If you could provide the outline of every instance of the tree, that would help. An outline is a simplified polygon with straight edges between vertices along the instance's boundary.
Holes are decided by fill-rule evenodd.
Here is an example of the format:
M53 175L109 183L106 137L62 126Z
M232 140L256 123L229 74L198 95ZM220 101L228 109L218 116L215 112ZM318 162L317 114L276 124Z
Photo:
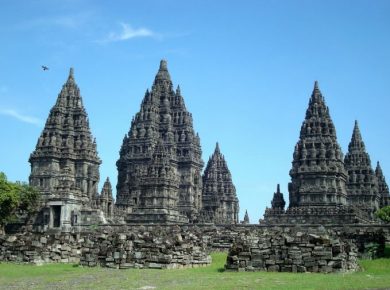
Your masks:
M390 206L385 206L387 207L384 207L379 210L375 213L377 217L385 222L389 223L390 221Z
M39 202L39 195L38 191L34 188L25 183L17 182L13 183L13 182L8 181L6 175L2 172L0 172L0 231L8 222L16 220L18 216L27 215L27 217L37 209Z

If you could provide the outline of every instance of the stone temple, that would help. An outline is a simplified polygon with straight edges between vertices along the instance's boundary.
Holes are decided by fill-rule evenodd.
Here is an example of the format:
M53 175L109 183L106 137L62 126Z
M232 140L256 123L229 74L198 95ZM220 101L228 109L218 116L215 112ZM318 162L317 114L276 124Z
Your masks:
M220 151L219 145L217 142L214 154L210 157L203 175L203 190L202 201L203 205L202 216L204 222L211 222L223 224L235 223L239 223L238 213L239 215L239 203L236 194L236 190L232 180L231 174L224 157Z
M42 207L34 222L39 230L71 231L74 226L112 223L145 224L184 224L195 223L238 224L239 202L228 165L218 143L202 175L203 165L200 136L194 131L192 115L187 109L179 87L174 91L166 60L162 60L151 89L146 91L139 111L132 120L129 132L124 137L117 162L118 176L115 201L110 180L106 179L99 195L98 188L100 178L99 169L101 161L98 155L96 142L91 133L87 114L72 69L48 117L44 128L29 161L31 165L30 184L38 188L42 196ZM285 210L286 202L278 184L270 206L266 210L262 224L336 224L355 223L366 224L377 222L374 212L390 203L389 189L379 163L374 172L357 122L356 122L345 159L337 139L335 125L316 81L294 151L289 186L289 205ZM249 217L246 212L243 224L249 224Z
M125 136L120 151L120 157L117 163L118 172L117 195L116 206L126 213L132 213L137 212L137 217L141 214L144 207L144 200L145 192L159 191L166 198L171 199L167 194L171 191L167 188L171 186L178 200L174 202L180 214L186 217L191 222L195 222L198 218L202 204L202 183L201 172L204 164L201 155L200 137L194 132L192 116L187 110L178 85L175 92L167 67L167 62L162 60L151 90L146 92L139 111L131 123L130 131ZM157 149L165 152L168 156L160 156L162 162L169 162L171 183L167 185L160 184L158 178L167 173L160 168L155 181L150 180L149 172L151 164L158 155ZM149 202L153 202L160 206L163 199L157 198ZM130 215L128 221L132 220L135 215ZM163 186L169 186L163 191ZM156 215L156 223L159 215ZM149 186L145 184L146 180Z
M344 161L345 167L348 172L347 190L348 194L347 197L348 203L356 206L368 213L369 217L374 217L375 211L379 209L381 197L379 192L378 181L375 172L372 168L369 154L365 151L365 145L363 141L357 121L355 121L352 137L348 147L348 152L345 157Z
M378 178L372 169L369 155L365 150L365 146L361 136L359 128L356 121L348 152L344 159L343 154L337 140L336 131L324 98L316 82L311 96L305 118L302 124L299 139L294 150L292 165L290 172L291 180L288 187L289 191L289 209L284 210L284 198L279 189L274 195L271 208L267 208L261 223L276 224L285 223L370 223L374 218L374 213L379 207L380 202L386 204L388 189L380 169L377 174L381 180L381 193L378 187Z
M68 78L57 98L55 105L51 109L44 128L39 138L35 149L30 156L31 172L29 179L30 185L34 186L40 191L42 198L42 209L36 222L44 228L56 228L66 231L78 223L88 223L105 222L104 213L97 206L99 199L98 190L100 158L98 156L96 142L90 131L88 117L81 98L80 91L74 79L73 69L71 68ZM112 192L105 191L109 185L106 185L104 190L107 209L112 205L112 196L106 196ZM107 210L108 216L111 211Z
M0 261L10 262L49 263L77 263L87 266L100 266L119 269L140 268L167 269L208 265L211 261L209 250L229 251L225 267L230 270L243 271L318 272L325 273L358 270L357 255L381 256L389 239L390 227L376 218L374 213L379 208L390 204L389 189L379 163L374 172L357 121L345 159L337 139L335 125L316 81L293 154L290 175L288 207L278 184L260 225L251 225L247 210L243 222L238 222L239 203L232 176L218 143L203 172L200 139L194 130L192 116L187 110L179 86L175 91L167 68L167 62L162 60L151 90L147 90L119 151L117 193L115 201L110 180L106 179L99 195L98 191L100 158L89 125L88 118L72 69L47 119L45 126L29 159L31 165L30 184L41 192L41 206L37 215L20 217L21 222L5 229L5 236L0 226Z

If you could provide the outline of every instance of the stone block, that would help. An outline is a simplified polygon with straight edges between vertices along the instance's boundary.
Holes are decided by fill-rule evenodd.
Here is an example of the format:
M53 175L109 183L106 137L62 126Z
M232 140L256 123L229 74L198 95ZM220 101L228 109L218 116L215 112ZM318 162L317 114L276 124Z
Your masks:
M159 263L149 263L148 266L148 268L155 269L162 269L163 267L163 265Z
M13 235L9 236L8 236L6 240L6 242L11 243L15 242L17 239L17 237Z
M267 271L270 272L278 272L280 269L279 265L271 265L267 267Z

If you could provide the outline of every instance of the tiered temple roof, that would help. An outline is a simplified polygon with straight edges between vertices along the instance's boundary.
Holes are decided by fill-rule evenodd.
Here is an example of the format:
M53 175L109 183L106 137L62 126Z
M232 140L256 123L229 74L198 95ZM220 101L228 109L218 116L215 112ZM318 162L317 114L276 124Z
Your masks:
M293 157L292 167L290 174L292 180L289 185L290 203L290 207L316 206L342 205L346 204L346 188L345 183L347 179L347 174L344 168L343 155L340 147L337 141L336 131L327 106L316 81L314 87L310 100L308 108L306 112L306 116L301 128L299 141L296 145Z
M105 217L112 218L114 214L114 205L112 189L111 183L108 177L107 178L103 185L100 196L98 197L97 206L99 208L104 212Z
M281 185L277 184L277 189L275 193L274 194L273 198L271 202L272 209L277 209L284 210L285 204L286 204L283 195L284 194L280 192L280 186Z
M377 165L375 170L375 174L377 178L378 184L378 191L381 197L380 202L380 208L390 205L390 197L389 188L386 181L381 167L379 162L378 160Z
M59 227L64 222L66 228L70 223L70 211L77 212L86 206L90 207L94 205L98 194L99 170L100 160L97 153L96 142L91 133L87 114L83 104L79 89L75 81L72 67L68 78L57 98L55 105L51 109L44 128L39 138L35 149L30 156L29 161L31 165L30 184L38 188L47 206L56 204L57 208L50 214L58 219L53 223ZM65 210L59 207L70 207ZM56 222L61 219L60 223Z
M345 166L349 177L347 183L348 203L352 205L357 206L371 215L379 208L380 198L378 191L378 182L374 171L371 166L370 156L366 151L364 142L363 142L357 120L355 122L352 137L348 147L348 152L345 157Z
M214 154L210 157L203 175L203 193L202 197L203 207L202 214L205 221L219 223L238 223L239 203L236 194L236 190L232 180L231 174L224 156L220 152L219 144L217 142Z
M80 91L75 81L74 77L73 68L71 68L68 78L61 91L53 108L51 109L44 128L38 140L36 147L29 160L32 171L30 177L30 183L40 189L40 191L46 194L55 194L59 179L59 175L63 173L63 169L67 168L68 173L73 177L75 183L74 186L79 190L81 195L91 200L97 193L97 187L99 179L99 166L101 163L97 153L96 142L90 131L88 117L81 98Z
M148 165L152 158L155 147L159 140L164 140L177 160L177 167L179 178L179 199L177 205L179 211L187 216L192 221L197 220L201 207L201 199L202 187L201 172L203 165L201 157L200 137L193 131L192 116L187 110L179 86L174 92L173 85L167 67L166 61L162 60L151 90L146 91L140 110L132 121L129 133L125 135L120 151L120 157L117 163L118 172L117 195L116 205L130 213L139 207L142 181L147 174Z

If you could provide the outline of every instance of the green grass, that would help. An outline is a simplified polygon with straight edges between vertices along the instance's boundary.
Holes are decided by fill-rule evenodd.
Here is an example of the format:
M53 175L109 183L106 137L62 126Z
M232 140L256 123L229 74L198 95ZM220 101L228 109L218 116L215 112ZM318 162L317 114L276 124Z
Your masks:
M0 289L114 289L356 289L379 288L390 288L390 259L362 260L360 264L363 270L359 272L346 274L280 273L254 272L224 272L223 267L226 260L226 253L212 253L213 262L211 266L199 268L171 270L139 270L135 269L125 270L116 270L101 268L76 267L68 264L54 264L41 266L21 265L4 263L0 265Z

